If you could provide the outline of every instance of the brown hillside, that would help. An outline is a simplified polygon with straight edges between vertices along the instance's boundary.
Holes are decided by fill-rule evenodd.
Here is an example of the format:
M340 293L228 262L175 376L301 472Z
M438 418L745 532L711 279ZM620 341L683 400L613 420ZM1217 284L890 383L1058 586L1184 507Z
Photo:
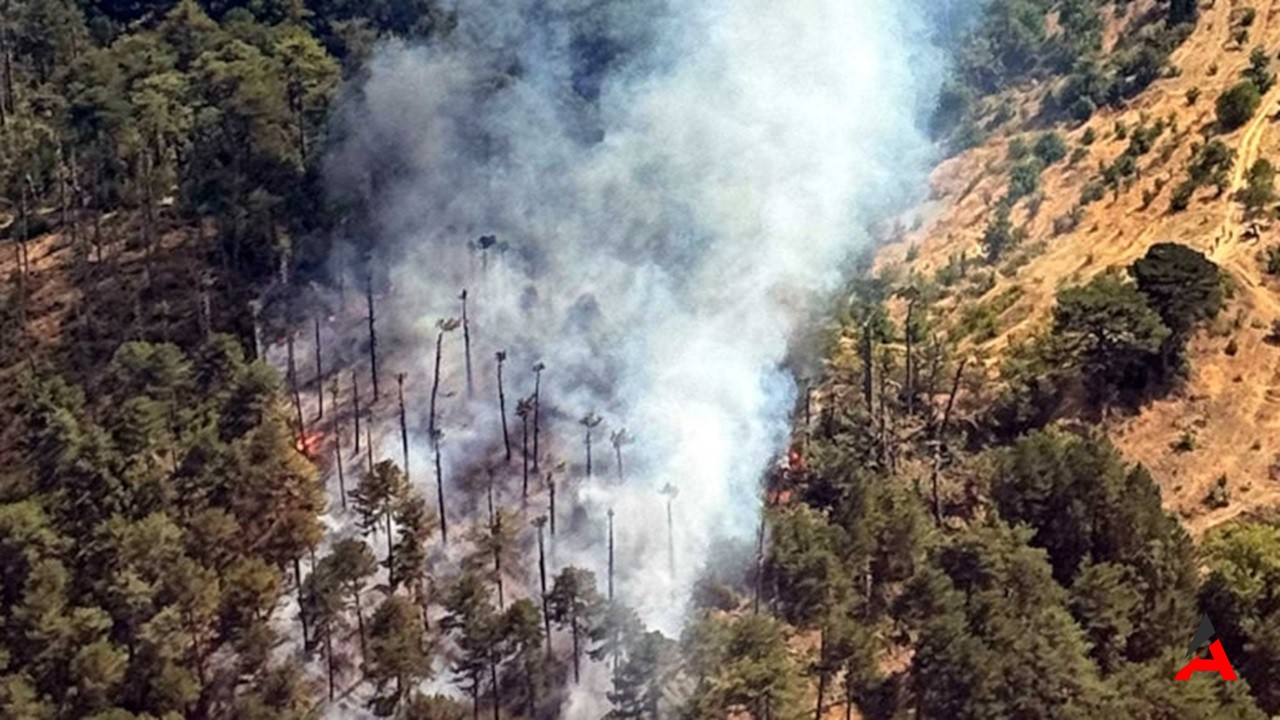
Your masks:
M876 263L881 273L931 276L963 253L971 261L968 274L941 303L944 308L983 302L997 317L994 330L969 335L965 341L993 370L1000 350L1044 325L1058 288L1086 280L1109 267L1128 265L1157 241L1176 241L1202 250L1230 274L1235 289L1227 308L1213 327L1197 336L1190 349L1193 371L1184 389L1148 406L1136 416L1113 421L1113 437L1128 459L1146 464L1163 485L1166 505L1183 517L1194 534L1253 509L1280 503L1280 347L1266 341L1273 320L1280 319L1280 278L1266 275L1259 258L1267 244L1280 243L1280 231L1247 219L1234 195L1245 183L1245 172L1258 157L1280 160L1280 131L1275 128L1280 101L1280 86L1269 91L1252 121L1230 134L1213 136L1214 100L1239 79L1254 46L1263 46L1274 59L1280 47L1280 2L1256 1L1256 17L1243 44L1232 37L1246 2L1219 1L1201 6L1202 14L1194 33L1171 57L1172 70L1122 109L1101 109L1083 126L1056 128L1079 157L1050 166L1041 177L1042 202L1034 214L1025 199L1017 204L1011 220L1025 229L1026 237L1000 264L991 281L978 279L983 231L1007 183L1008 142L1020 136L1030 145L1047 128L1035 121L1036 105L1025 98L1043 94L1043 86L1018 92L1019 117L977 147L944 162L931 177L934 206L926 222L881 252ZM1055 234L1054 221L1077 207L1083 188L1130 143L1116 135L1118 122L1130 129L1165 117L1172 124L1140 159L1135 182L1087 206L1076 229ZM1229 189L1217 198L1213 187L1200 189L1184 212L1169 212L1169 196L1185 174L1195 144L1216 136L1237 152ZM1211 511L1202 503L1212 484L1225 473L1232 498L1229 507ZM1113 40L1150 2L1133 3L1125 16L1113 18L1108 36ZM1195 438L1193 450L1177 452L1172 447L1186 433ZM1098 139L1086 147L1081 139L1090 128ZM1194 104L1187 99L1192 87L1201 93Z

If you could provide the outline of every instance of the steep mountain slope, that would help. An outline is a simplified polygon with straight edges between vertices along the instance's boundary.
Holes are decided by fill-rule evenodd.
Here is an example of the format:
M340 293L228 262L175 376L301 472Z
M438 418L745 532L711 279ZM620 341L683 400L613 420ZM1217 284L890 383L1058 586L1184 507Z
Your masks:
M993 378L1003 350L1047 326L1055 294L1061 287L1078 284L1105 270L1130 264L1156 242L1173 241L1201 250L1230 275L1232 292L1226 311L1191 343L1189 378L1176 393L1145 405L1136 415L1112 418L1110 433L1127 458L1147 465L1163 486L1166 506L1180 515L1196 534L1255 508L1280 503L1280 347L1268 340L1272 321L1280 318L1277 278L1265 273L1264 249L1278 239L1263 212L1250 216L1238 197L1256 160L1280 155L1280 135L1275 128L1280 86L1264 93L1258 110L1243 127L1223 134L1217 130L1213 101L1237 82L1250 64L1250 49L1260 47L1272 59L1280 45L1280 4L1263 0L1251 14L1245 2L1203 4L1196 29L1170 57L1170 70L1122 108L1101 108L1082 124L1047 125L1038 117L1039 97L1062 81L1053 78L1008 93L1018 115L982 143L943 162L932 176L928 220L883 250L876 261L880 273L938 278L940 269L982 256L982 236L1008 183L1010 144L1020 140L1031 146L1044 131L1057 130L1066 142L1068 158L1044 170L1037 195L1015 207L1010 218L1026 235L990 272L968 273L968 287L939 302L960 323L976 304L995 320L963 341L984 361ZM1171 210L1171 196L1186 177L1197 148L1211 138L1223 141L1236 155L1223 191L1208 186L1197 189L1184 211ZM1136 171L1110 189L1099 186L1100 171L1123 154L1137 131L1162 122L1167 125L1149 151L1138 156ZM1152 3L1134 3L1109 20L1106 36L1112 43L1135 27ZM1203 499L1222 475L1227 478L1231 503L1210 511ZM1082 192L1102 195L1095 203L1081 203Z

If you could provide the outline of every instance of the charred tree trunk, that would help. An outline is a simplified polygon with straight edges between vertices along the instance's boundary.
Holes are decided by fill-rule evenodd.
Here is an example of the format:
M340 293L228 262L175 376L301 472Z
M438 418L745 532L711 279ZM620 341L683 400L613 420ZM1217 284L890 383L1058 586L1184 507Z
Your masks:
M467 305L468 293L466 289L463 289L460 296L462 304L462 326L464 339L465 361L467 388L467 396L469 400L474 397L474 391L471 346L470 329Z
M872 414L874 410L873 401L873 390L874 386L873 375L873 344L871 334L870 321L863 324L860 342L860 357L862 368L862 386L864 402L868 414Z
M306 434L295 360L295 348L293 331L290 331L286 338L287 354L287 375L296 415L297 431L300 443L305 442L305 434Z
M361 449L361 417L360 396L358 380L358 373L354 370L352 371L353 401L354 433L354 451L358 454Z
M548 662L550 662L553 656L551 641L551 627L548 609L547 578L543 529L547 522L546 516L535 519L533 523L537 530L539 579L540 579L540 597Z
M508 463L511 458L511 448L507 420L505 413L505 395L503 381L503 365L507 356L505 351L498 351L495 355L497 363L497 379L499 403L500 414L506 458Z
M958 387L968 358L963 358L958 364L943 415L934 437L934 451L931 475L931 500L932 510L936 524L941 526L942 518L939 490L939 478L942 462L942 453L946 431Z
M407 376L403 373L397 373L399 420L402 442L403 466L406 480L410 479L409 452L409 438L407 430L407 424L406 411L404 397L404 381Z
M533 367L535 375L534 406L533 404L534 420L533 445L533 468L534 472L539 472L540 468L540 446L539 442L540 434L540 409L541 405L540 386L540 379L545 366L542 362L538 362Z
M339 380L336 376L330 385L331 395L331 404L334 411L334 429L333 433L335 454L335 462L338 476L340 493L340 502L343 510L347 508L346 498L344 460L341 447L342 429L340 412L338 411L340 394Z
M914 328L914 315L916 301L914 297L908 301L904 335L906 348L904 376L904 398L906 406L906 413L909 417L914 411L915 395Z
M377 341L374 302L372 283L372 274L367 276L366 288L367 316L369 343L369 350L374 404L378 401L380 397L377 354Z
M436 414L437 400L440 381L441 358L442 352L442 344L445 330L441 329L437 335L433 382L430 400L429 415L429 433L434 434L436 427Z
M447 519L442 471L440 445L443 433L436 429L432 434L436 480L437 488L438 510L440 518L442 539L443 543L447 545L448 540L447 533Z
M321 330L319 317L315 317L314 322L315 359L316 371L316 382L317 386L316 391L318 406L318 412L317 419L323 420L324 414L324 396L323 383L324 375L323 370L321 336Z

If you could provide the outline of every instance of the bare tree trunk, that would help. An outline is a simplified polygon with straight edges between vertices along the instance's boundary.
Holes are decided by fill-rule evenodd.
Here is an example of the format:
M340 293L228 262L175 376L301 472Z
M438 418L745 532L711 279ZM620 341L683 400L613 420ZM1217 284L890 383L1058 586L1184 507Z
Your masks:
M914 297L909 300L907 307L907 314L905 322L905 337L906 351L904 377L904 390L907 416L911 416L914 410L915 392L915 372L913 339L914 313L916 301Z
M533 470L537 473L540 469L540 446L539 442L540 432L540 409L541 405L540 386L540 381L541 375L546 366L540 361L533 366L535 373L534 410L534 428L533 439L534 443L533 466Z
M358 373L353 369L352 374L353 394L354 438L354 451L358 454L361 449L361 419L360 396L358 378Z
M323 381L324 377L322 359L321 330L319 316L314 319L314 332L316 373L318 412L317 419L322 420L324 416L324 402Z
M497 369L497 379L501 421L506 458L508 462L511 460L511 448L507 420L505 413L505 396L502 370L506 355L506 351L499 351L496 353Z
M524 412L521 417L522 421L522 499L527 501L530 470L530 463L528 441L529 441L528 412Z
M404 471L406 480L410 478L409 455L409 439L407 431L407 423L403 384L406 377L404 373L397 373L399 419L402 441L402 447Z
M539 576L540 582L540 597L548 663L552 658L553 654L551 642L551 631L550 618L548 610L547 579L543 530L548 518L542 517L535 520L534 524L537 529Z
M306 432L297 377L297 372L295 360L295 351L293 330L288 333L286 341L287 349L287 371L290 390L295 408L298 436L304 444Z
M614 511L612 507L607 511L608 523L608 547L607 570L607 597L611 602L614 598Z
M824 712L824 702L829 678L829 674L825 664L825 657L827 637L825 625L820 630L819 663L815 720L823 720Z
M442 539L443 543L447 545L448 540L447 533L447 518L442 473L440 445L441 437L441 433L437 430L432 433L438 501L438 511L440 516Z
M757 549L755 566L754 593L752 614L759 615L763 582L766 517L764 509L762 506L757 538Z
M375 463L374 460L374 451L371 432L371 426L366 423L365 430L365 438L366 454L369 472L373 472Z
M377 354L377 340L375 322L374 299L372 285L372 278L371 274L367 277L366 290L368 335L369 339L369 350L373 391L373 403L377 402L380 396L379 389Z
M556 534L556 507L555 503L556 495L556 486L552 472L548 472L546 480L549 492L549 514L550 534L554 541Z
M873 359L872 355L873 345L871 335L870 321L866 321L863 325L860 343L860 356L862 367L862 384L864 401L868 414L872 414L874 410L873 401Z
M434 434L436 427L436 406L440 380L440 376L442 345L444 330L439 330L437 337L433 383L430 401L429 416L429 433Z
M474 397L474 392L471 347L470 329L467 308L467 302L468 294L466 288L461 291L462 311L462 322L464 341L466 374L467 384L467 396L469 400Z
M962 358L958 364L949 395L942 418L934 437L934 451L931 476L931 498L932 510L936 524L941 525L942 518L939 493L939 477L942 461L942 451L946 429L967 358Z
M326 621L325 636L327 673L328 679L328 691L329 701L333 702L335 698L335 666L333 654L332 639L328 621Z

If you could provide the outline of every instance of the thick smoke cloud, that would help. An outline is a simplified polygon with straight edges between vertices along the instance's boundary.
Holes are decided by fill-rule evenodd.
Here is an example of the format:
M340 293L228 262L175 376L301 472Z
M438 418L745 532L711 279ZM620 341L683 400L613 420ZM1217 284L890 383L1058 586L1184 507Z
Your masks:
M447 477L453 486L502 451L493 380L493 352L505 347L511 429L519 443L515 399L532 391L531 364L544 361L543 472L566 460L558 563L582 562L604 580L604 507L617 509L619 595L664 631L677 631L688 586L717 537L751 538L758 523L760 474L786 443L796 384L781 365L789 340L813 299L837 286L849 255L869 243L866 227L919 199L933 150L921 131L942 70L928 0L711 0L700 2L549 0L461 0L456 31L425 46L384 44L340 111L341 141L328 162L333 196L359 199L370 209L368 226L352 232L347 259L369 247L389 290L379 310L389 367L411 370L415 483L430 489L430 448L423 428L437 318L457 316L459 289L470 290L477 383L475 399L466 398L460 332L446 337L446 397L440 401ZM595 435L596 478L584 479L582 416L592 410L606 419ZM669 482L675 486L675 578L668 571L665 501L657 491ZM624 425L637 441L625 449L626 484L617 483L608 433ZM494 235L506 250L468 247L482 235ZM386 447L399 447L389 426Z

